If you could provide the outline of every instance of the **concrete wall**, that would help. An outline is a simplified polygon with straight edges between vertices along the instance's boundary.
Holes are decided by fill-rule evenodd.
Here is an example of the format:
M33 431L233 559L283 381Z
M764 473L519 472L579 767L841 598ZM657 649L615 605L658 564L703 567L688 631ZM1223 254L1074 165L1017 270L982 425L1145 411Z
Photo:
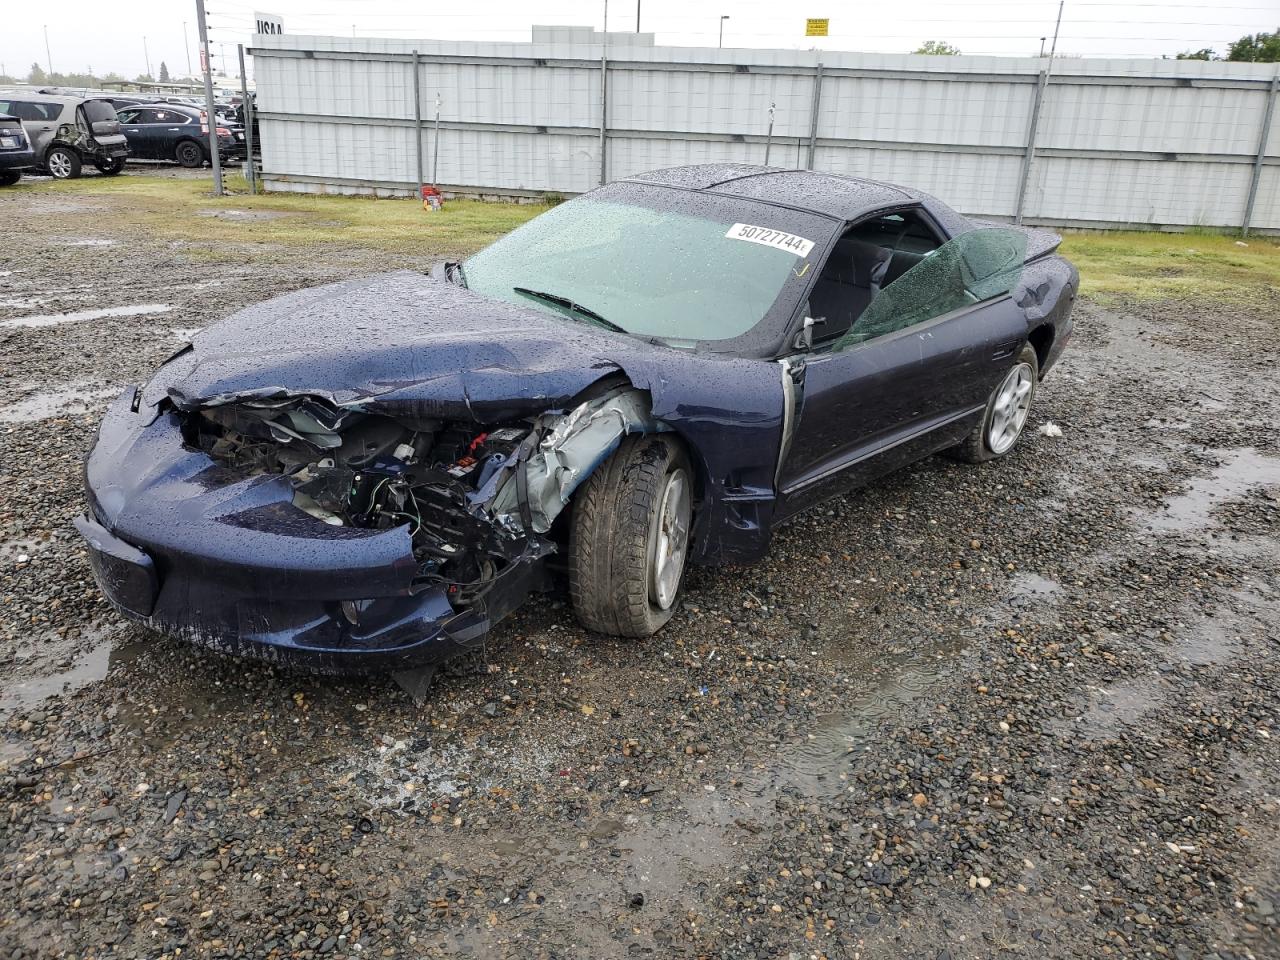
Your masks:
M654 47L652 35L598 34L587 28L535 28L533 44L259 35L253 47L266 183L274 190L414 193L420 141L425 183L433 178L435 100L441 98L437 183L456 192L519 196L583 192L611 179L653 168L706 161L765 161L770 104L775 104L770 163L851 173L925 188L964 213L1062 225L1242 226L1255 177L1252 228L1280 231L1280 122L1272 122L1262 161L1257 159L1265 118L1276 111L1277 65L1161 60L1055 60L1046 86L1041 83L1048 59ZM422 123L415 142L413 52L417 51Z

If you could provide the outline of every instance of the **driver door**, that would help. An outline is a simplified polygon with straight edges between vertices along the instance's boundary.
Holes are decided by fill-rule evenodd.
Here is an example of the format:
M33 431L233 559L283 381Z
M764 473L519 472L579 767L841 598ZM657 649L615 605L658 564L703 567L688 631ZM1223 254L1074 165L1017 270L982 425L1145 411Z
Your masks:
M1010 296L1025 260L1025 235L1015 230L994 228L971 231L948 242L880 290L845 332L831 342L784 359L793 393L793 417L777 478L781 513L791 514L961 440L982 413L989 395L1026 337L1026 317Z

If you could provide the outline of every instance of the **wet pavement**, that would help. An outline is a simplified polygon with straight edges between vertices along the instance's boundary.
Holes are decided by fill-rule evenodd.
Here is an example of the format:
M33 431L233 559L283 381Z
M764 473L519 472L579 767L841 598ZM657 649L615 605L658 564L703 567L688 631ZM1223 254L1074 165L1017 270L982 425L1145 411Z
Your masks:
M453 665L418 707L392 681L312 679L204 653L125 625L99 599L70 519L81 509L79 463L109 398L169 356L186 335L238 307L296 287L418 263L372 251L246 251L247 261L211 262L115 224L114 247L74 246L75 201L5 194L4 215L33 231L29 250L0 255L0 370L0 718L0 957L107 956L861 957L866 958L1066 957L1272 958L1280 956L1280 456L1277 310L1173 303L1110 310L1082 303L1075 342L1042 387L1023 446L1007 460L974 468L937 457L803 516L780 532L767 561L749 568L693 571L682 610L658 637L641 642L589 635L574 622L563 588L532 603L491 635L484 655ZM157 262L174 282L161 296L151 291ZM29 319L90 312L76 321L34 324ZM1217 337L1226 322L1249 335Z

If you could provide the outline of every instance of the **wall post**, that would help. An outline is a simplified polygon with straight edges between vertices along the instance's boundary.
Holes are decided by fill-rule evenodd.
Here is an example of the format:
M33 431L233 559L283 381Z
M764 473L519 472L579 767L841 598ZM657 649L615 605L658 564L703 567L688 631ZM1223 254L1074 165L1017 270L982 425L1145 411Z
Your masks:
M413 87L414 101L414 118L416 171L415 192L420 192L423 183L424 169L422 141L420 79L420 56L418 50L413 50L412 55Z
M607 86L608 74L607 55L601 55L600 97L599 153L599 184L604 185L607 181L607 149L606 145L607 121Z
M823 65L820 61L816 66L811 107L811 117L806 168L812 170L814 165L821 98L821 92L823 77Z
M1258 188L1266 153L1277 94L1280 89L1280 72L1272 78L1267 93L1257 151L1253 165L1250 184L1247 196L1241 232L1242 237L1248 236Z
M1036 87L1028 127L1027 141L1021 167L1015 207L1015 224L1020 225L1023 220L1024 208L1030 173L1034 158L1038 126L1044 95L1048 80L1048 71L1040 71Z

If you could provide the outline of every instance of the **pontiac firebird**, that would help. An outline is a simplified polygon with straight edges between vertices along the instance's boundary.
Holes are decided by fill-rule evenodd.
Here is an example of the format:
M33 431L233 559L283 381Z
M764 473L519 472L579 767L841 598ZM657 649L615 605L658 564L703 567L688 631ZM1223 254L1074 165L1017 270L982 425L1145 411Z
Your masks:
M939 450L976 462L1007 456L1020 437L1038 384L1067 345L1078 276L1048 232L973 221L920 191L841 175L750 166L702 165L653 172L618 181L555 207L463 262L440 264L428 275L403 271L303 290L250 307L199 333L142 387L130 387L112 404L85 464L88 513L77 521L102 591L120 613L156 630L228 652L253 654L323 671L392 671L431 664L475 647L496 622L564 572L577 618L589 630L631 637L653 635L675 612L687 563L751 562L763 557L777 525L808 507Z

